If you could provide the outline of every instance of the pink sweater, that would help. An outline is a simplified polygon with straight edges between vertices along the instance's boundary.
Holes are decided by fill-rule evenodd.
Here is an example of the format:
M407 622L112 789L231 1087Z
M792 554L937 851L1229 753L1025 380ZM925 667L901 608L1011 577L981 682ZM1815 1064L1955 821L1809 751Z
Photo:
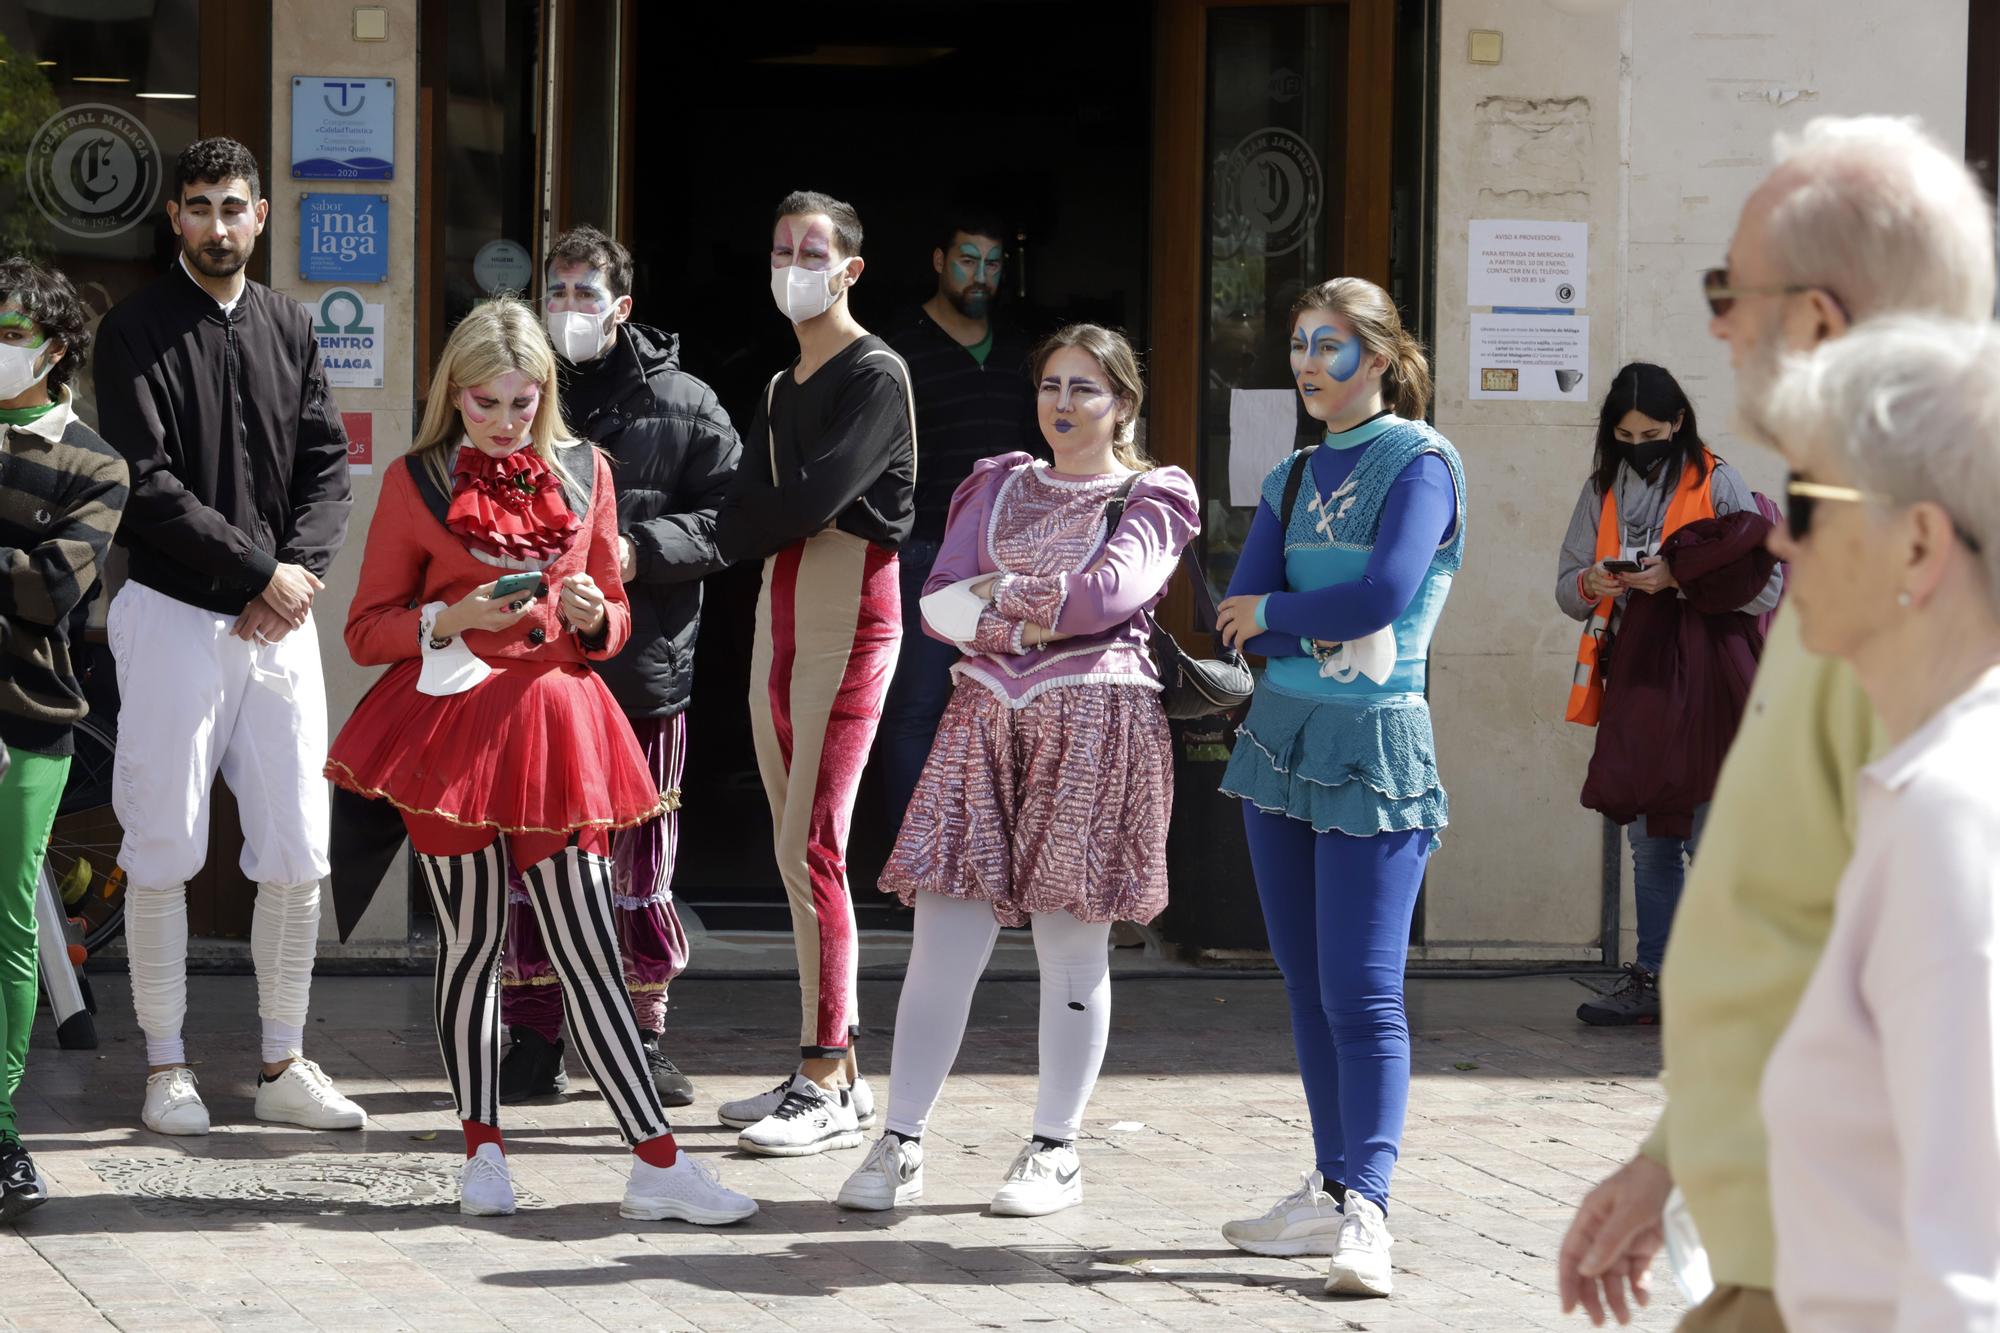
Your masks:
M982 460L953 496L939 556L924 589L927 594L982 574L1000 574L973 643L956 645L966 654L953 671L972 677L1017 708L1057 685L1134 684L1158 690L1161 679L1147 647L1153 629L1151 613L1164 594L1184 547L1199 531L1198 499L1191 478L1177 467L1159 467L1143 475L1130 492L1123 518L1107 543L1103 516L1126 474L1086 478L1061 477L1023 452ZM1041 646L1023 648L1020 627L1033 622L1071 637Z

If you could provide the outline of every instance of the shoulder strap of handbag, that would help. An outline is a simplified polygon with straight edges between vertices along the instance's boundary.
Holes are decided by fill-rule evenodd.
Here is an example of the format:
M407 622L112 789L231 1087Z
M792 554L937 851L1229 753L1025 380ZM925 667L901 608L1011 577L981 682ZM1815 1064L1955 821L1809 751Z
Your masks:
M1296 451L1287 475L1283 492L1280 517L1281 523L1281 543L1284 533L1289 531L1290 523L1308 467L1308 460L1319 446L1315 444Z
M1195 601L1198 621L1197 626L1214 636L1217 616L1213 593L1190 543L1181 553L1181 564L1188 573ZM1135 472L1126 478L1105 508L1107 545L1122 518L1130 494L1143 473Z

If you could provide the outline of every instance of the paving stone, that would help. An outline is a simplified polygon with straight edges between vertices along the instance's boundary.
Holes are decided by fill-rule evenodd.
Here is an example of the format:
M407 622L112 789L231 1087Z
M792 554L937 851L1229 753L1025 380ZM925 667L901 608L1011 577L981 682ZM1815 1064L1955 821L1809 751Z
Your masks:
M1279 983L1201 975L1116 982L1112 1043L1079 1145L1087 1182L1083 1206L1042 1220L987 1217L985 1206L1033 1121L1037 998L1032 982L987 982L927 1139L925 1202L893 1214L846 1214L830 1202L861 1152L779 1160L744 1158L713 1114L716 1102L767 1088L784 1058L797 995L786 981L704 981L697 972L677 982L666 1044L699 1090L676 1130L684 1147L764 1204L759 1217L729 1230L625 1222L615 1213L630 1158L577 1059L568 1096L503 1112L522 1210L510 1219L464 1219L454 1208L459 1133L428 1021L429 981L415 978L320 978L311 1053L372 1116L361 1133L312 1133L253 1120L255 982L231 976L192 980L189 1033L216 1128L207 1138L171 1140L136 1124L144 1059L122 977L96 976L103 1050L57 1052L46 1024L38 1028L20 1103L26 1140L59 1197L0 1236L0 1327L12 1329L311 1327L346 1330L657 1329L704 1333L904 1333L991 1328L1076 1332L1364 1329L1379 1333L1587 1328L1555 1308L1553 1259L1577 1199L1635 1148L1659 1106L1657 1033L1593 1030L1573 1024L1573 987L1563 980L1420 982L1411 991L1415 1078L1392 1206L1399 1291L1390 1301L1331 1300L1322 1293L1323 1260L1258 1259L1227 1247L1215 1228L1266 1207L1310 1165L1310 1137ZM896 986L865 981L862 1066L886 1101ZM1669 1275L1634 1327L1665 1331L1679 1318Z

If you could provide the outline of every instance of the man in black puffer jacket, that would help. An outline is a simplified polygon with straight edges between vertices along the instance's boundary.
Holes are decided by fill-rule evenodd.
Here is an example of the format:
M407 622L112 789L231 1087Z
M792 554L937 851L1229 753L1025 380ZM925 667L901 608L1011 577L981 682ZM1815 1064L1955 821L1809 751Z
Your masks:
M595 227L580 226L557 238L550 250L542 314L561 364L563 413L572 434L595 442L610 458L617 494L622 572L631 606L632 628L629 646L597 669L631 723L667 800L665 815L614 836L614 902L626 978L661 1100L670 1108L691 1104L694 1089L660 1047L668 984L686 965L688 948L671 896L686 729L704 576L724 567L713 546L716 511L738 465L742 445L711 388L678 368L678 337L630 322L632 261L626 248ZM561 992L531 910L519 900L511 907L501 1015L514 1041L500 1073L503 1102L550 1094L564 1088Z

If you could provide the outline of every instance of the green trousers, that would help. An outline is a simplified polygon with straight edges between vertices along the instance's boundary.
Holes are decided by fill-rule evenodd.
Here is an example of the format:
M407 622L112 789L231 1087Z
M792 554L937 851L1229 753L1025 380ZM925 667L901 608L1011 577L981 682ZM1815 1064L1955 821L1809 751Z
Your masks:
M13 1096L22 1081L38 999L36 895L44 851L70 765L70 757L53 757L13 749L10 768L0 782L0 1144L18 1139Z

